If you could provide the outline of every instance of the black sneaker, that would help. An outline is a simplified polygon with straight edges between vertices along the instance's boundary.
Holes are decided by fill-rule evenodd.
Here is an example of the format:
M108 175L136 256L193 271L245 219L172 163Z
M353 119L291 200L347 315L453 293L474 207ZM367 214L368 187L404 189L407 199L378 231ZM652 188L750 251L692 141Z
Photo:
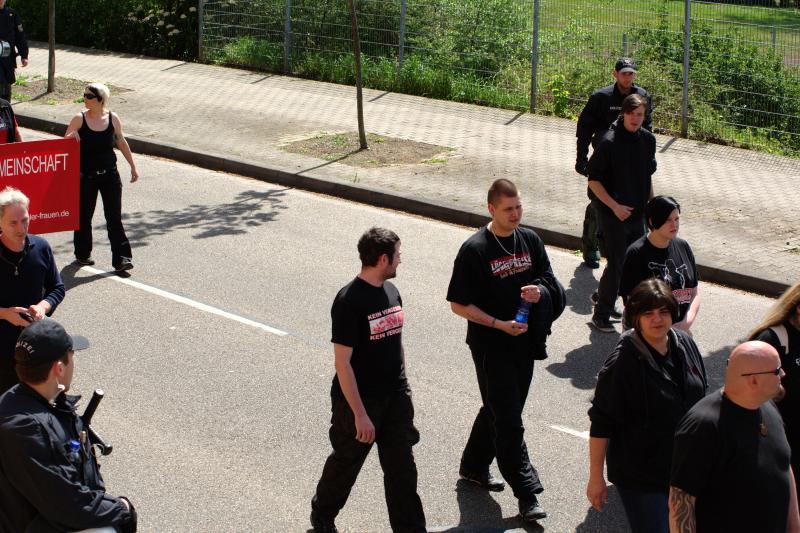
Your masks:
M496 492L503 491L505 487L505 482L500 478L494 476L490 471L483 474L477 474L465 470L462 467L459 471L460 478L476 485L486 490Z
M133 265L131 260L126 258L121 260L120 264L114 267L116 272L121 272L133 269Z
M533 522L547 517L547 514L542 507L535 495L531 498L533 499L519 500L519 510L521 518L526 522Z
M83 258L77 257L76 256L75 261L75 262L81 265L86 266L90 266L95 264L95 261L90 257Z
M610 316L616 319L621 319L623 315L622 311L615 302L614 309L610 312ZM599 299L599 295L596 291L591 294L590 299L593 305L597 305Z
M313 510L310 516L310 520L314 533L338 533L338 530L333 519L325 519L316 514Z
M593 316L589 324L595 329L601 332L608 333L615 333L617 332L615 328L611 322L606 318L602 318Z

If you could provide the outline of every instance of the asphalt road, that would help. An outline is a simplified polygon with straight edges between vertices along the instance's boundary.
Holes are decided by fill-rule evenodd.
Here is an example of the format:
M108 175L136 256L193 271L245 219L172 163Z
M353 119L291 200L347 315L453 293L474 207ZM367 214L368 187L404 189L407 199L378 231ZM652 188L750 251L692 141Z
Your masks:
M137 157L141 181L124 185L124 220L135 251L132 277L123 281L110 273L110 252L99 207L95 219L96 267L79 269L72 262L71 233L48 234L69 291L56 316L71 332L88 336L93 347L79 354L73 391L88 394L97 386L107 392L94 424L116 447L104 461L102 470L111 492L131 497L139 509L142 532L307 532L309 502L329 448L327 437L330 409L328 392L333 371L329 310L334 293L358 272L357 238L368 226L381 225L396 230L403 242L403 259L396 281L406 305L404 340L421 442L415 449L420 477L419 489L431 531L499 532L522 527L511 491L487 494L456 481L459 456L480 401L465 338L465 322L450 312L445 293L455 252L473 230L156 159ZM564 250L548 249L556 274L568 289L569 307L553 328L548 360L538 363L525 415L526 440L546 487L541 499L550 516L528 531L626 532L620 500L612 488L610 504L602 514L591 511L586 499L588 406L598 370L616 337L594 332L587 325L596 273L581 267L579 258ZM768 307L769 299L702 283L702 308L694 333L715 386L719 386L727 354ZM337 523L344 532L380 532L389 530L377 454L372 453ZM524 199L528 223L536 218L535 199ZM123 176L128 169L120 157Z

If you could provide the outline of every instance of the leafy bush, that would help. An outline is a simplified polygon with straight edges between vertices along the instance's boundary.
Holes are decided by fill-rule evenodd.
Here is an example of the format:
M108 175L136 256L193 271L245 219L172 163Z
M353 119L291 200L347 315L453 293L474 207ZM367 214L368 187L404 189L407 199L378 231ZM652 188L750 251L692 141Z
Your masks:
M194 60L197 56L197 0L57 0L56 5L56 39L58 43L108 50L187 60ZM46 42L48 34L48 0L19 0L8 3L19 12L30 38Z

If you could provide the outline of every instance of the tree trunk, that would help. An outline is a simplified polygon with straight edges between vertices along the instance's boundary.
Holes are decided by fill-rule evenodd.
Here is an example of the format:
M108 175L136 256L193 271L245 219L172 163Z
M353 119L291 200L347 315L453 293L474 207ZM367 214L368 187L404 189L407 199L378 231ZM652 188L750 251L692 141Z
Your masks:
M352 36L354 49L356 76L357 112L358 118L359 142L361 151L368 148L364 123L362 85L363 85L362 76L361 55L360 42L356 12L354 4L354 0L348 0L348 6L350 11Z
M48 72L48 76L47 93L54 92L55 88L55 0L48 0L48 39L49 49Z

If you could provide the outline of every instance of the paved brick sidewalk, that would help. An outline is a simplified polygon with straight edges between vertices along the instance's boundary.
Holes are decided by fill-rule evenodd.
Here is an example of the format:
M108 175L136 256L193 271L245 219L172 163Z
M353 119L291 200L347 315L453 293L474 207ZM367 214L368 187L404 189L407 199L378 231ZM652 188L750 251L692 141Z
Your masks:
M485 188L496 177L509 177L521 186L526 208L525 223L562 235L560 242L574 243L580 231L585 203L585 180L572 171L575 147L574 122L378 91L365 91L365 114L368 131L455 148L445 163L363 169L284 152L279 145L322 132L355 130L354 88L248 71L73 48L60 48L57 53L57 71L60 76L111 83L131 91L112 96L111 107L122 116L128 136L243 160L293 174L301 173L334 186L347 185L433 203L465 212L485 214ZM800 185L800 161L730 148L658 136L658 171L654 178L656 192L674 195L683 206L681 235L690 242L708 278L771 293L800 279ZM16 103L17 114L63 123L83 107L79 104L51 105ZM44 45L33 43L28 74L46 74L47 52Z

